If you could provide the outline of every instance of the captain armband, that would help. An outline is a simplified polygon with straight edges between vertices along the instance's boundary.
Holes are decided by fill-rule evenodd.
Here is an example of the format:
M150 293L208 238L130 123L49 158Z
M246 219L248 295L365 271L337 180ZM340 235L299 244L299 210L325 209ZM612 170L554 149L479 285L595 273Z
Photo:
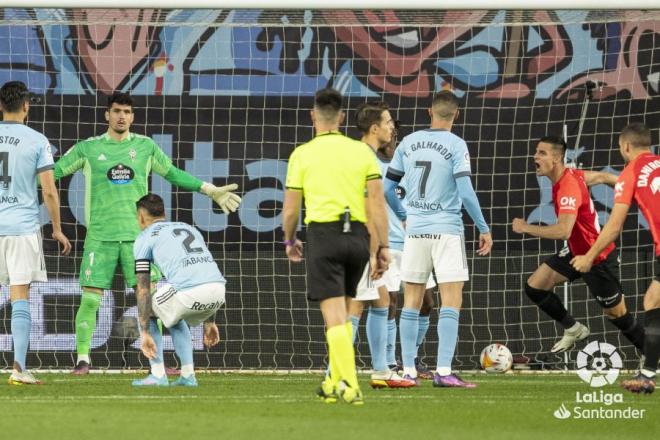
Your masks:
M135 273L150 273L150 267L151 261L146 259L135 260Z

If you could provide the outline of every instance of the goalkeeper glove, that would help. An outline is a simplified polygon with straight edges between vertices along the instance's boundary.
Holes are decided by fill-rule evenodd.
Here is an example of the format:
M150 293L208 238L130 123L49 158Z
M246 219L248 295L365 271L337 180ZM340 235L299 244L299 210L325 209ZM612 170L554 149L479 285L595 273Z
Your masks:
M230 184L225 186L219 187L205 181L200 188L200 192L206 195L214 201L223 211L227 215L231 212L235 212L240 205L241 199L239 196L231 192L232 191L238 189L238 184Z

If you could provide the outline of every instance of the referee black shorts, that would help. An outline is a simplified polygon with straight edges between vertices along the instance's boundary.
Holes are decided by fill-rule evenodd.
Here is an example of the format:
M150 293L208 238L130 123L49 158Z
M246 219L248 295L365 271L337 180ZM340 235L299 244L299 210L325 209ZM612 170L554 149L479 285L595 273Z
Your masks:
M590 271L586 273L582 273L575 270L570 263L573 257L572 253L566 248L564 248L544 262L552 269L565 277L571 282L581 277L587 285L590 292L599 304L604 308L610 308L619 304L622 299L622 288L617 275L619 264L616 251L612 251L605 260L597 264L593 265Z
M319 301L330 298L347 296L355 297L357 285L369 260L369 236L366 226L359 222L351 222L351 232L346 233L342 232L344 222L315 223L313 222L308 225L306 235L307 244L305 257L307 274L308 300Z

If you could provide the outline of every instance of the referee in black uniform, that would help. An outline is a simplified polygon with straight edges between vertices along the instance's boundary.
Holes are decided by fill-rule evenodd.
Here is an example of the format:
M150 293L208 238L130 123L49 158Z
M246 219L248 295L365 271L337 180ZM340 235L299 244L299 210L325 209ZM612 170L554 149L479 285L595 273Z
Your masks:
M347 305L356 292L356 288L367 262L371 261L372 277L377 278L386 270L389 262L388 225L380 167L371 149L365 144L342 135L338 130L345 117L342 107L342 97L335 89L323 89L317 92L311 116L316 135L311 141L296 148L289 158L283 213L283 226L287 257L293 262L302 262L302 242L296 239L295 234L303 198L305 199L307 232L307 273L308 299L319 302L326 328L331 374L323 383L318 395L328 403L336 402L338 396L350 404L362 404L363 400L357 379L350 321L348 321Z

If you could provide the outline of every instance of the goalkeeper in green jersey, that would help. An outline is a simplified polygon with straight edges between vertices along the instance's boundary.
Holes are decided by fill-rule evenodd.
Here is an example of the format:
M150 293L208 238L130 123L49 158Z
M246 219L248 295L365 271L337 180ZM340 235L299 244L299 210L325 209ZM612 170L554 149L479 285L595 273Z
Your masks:
M120 263L127 286L133 287L137 284L134 269L133 243L140 231L136 218L136 201L148 193L148 180L151 170L160 175L172 184L189 191L201 192L210 197L227 214L236 211L241 201L239 196L231 192L239 187L235 184L219 187L201 180L175 167L171 160L151 138L131 133L129 129L134 119L131 96L123 93L115 93L109 99L105 116L109 126L107 133L76 143L55 165L55 176L58 180L81 169L85 177L85 218L87 230L80 272L80 283L83 293L75 321L76 327L77 362L73 374L88 374L90 363L89 353L92 338L96 325L96 316L104 289L110 289L117 264ZM152 283L160 279L160 273L152 273Z

